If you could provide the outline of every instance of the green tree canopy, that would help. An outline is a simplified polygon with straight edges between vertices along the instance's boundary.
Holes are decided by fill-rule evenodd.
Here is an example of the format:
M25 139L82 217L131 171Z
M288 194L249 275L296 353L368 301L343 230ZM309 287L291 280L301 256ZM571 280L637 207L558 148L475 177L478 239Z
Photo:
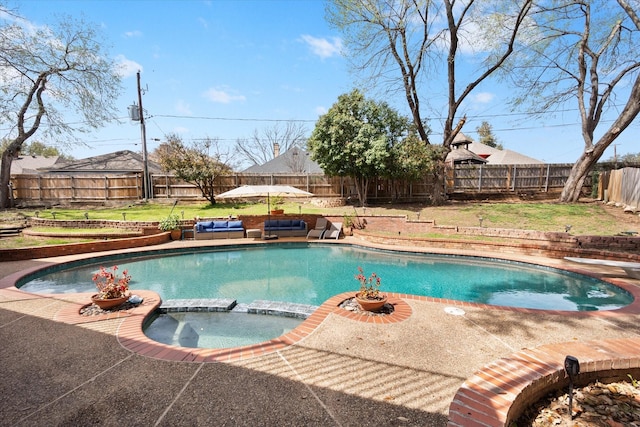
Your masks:
M409 120L383 102L379 103L368 99L357 89L347 94L340 95L337 102L317 122L308 143L313 159L318 162L328 176L347 176L353 178L360 203L364 206L366 202L368 184L370 179L387 174L390 164L391 148L409 133Z
M502 145L498 143L498 139L496 137L493 133L492 126L488 122L484 121L476 129L480 138L479 142L488 146L493 147L499 149L503 149Z

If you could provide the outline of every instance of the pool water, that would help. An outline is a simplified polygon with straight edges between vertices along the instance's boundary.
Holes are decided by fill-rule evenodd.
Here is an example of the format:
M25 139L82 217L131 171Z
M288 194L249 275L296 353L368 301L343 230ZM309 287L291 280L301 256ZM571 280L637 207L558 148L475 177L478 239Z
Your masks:
M255 314L228 312L176 312L172 313L160 314L146 326L144 332L151 339L165 344L193 348L227 348L244 346L270 340L289 332L300 324L302 320L296 318Z
M247 247L223 248L214 251L171 254L141 259L122 259L102 262L106 267L117 263L120 271L127 269L132 277L130 288L154 290L164 299L233 298L239 303L250 303L255 300L284 301L318 306L334 295L348 291L356 291L359 285L355 278L358 265L363 268L367 277L374 272L382 278L382 291L395 292L480 303L538 309L580 311L611 310L630 304L633 300L630 294L620 288L596 279L559 270L519 263L480 258L420 254L366 249L355 246L297 243L283 243ZM45 274L22 285L21 290L44 293L89 292L96 290L90 278L98 268L95 264Z

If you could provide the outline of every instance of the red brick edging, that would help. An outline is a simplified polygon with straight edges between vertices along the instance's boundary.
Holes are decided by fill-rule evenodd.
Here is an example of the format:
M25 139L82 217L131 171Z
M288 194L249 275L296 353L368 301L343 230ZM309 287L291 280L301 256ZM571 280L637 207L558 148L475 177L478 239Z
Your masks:
M625 379L627 374L632 374L635 378L640 370L640 338L626 338L622 339L542 345L534 349L524 350L491 363L465 381L454 397L449 409L448 427L504 427L516 420L527 407L538 400L552 390L567 386L568 380L565 376L563 364L566 356L571 355L577 357L580 363L580 373L576 382L583 385L600 378Z

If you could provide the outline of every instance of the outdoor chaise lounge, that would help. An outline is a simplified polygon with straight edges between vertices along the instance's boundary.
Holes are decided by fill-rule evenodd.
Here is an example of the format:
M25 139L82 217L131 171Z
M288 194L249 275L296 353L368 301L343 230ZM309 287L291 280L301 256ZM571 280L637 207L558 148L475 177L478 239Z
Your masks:
M640 279L640 263L636 262L631 262L610 260L594 259L590 258L568 257L563 258L568 261L585 264L595 265L599 265L615 267L621 268L630 277L636 279Z
M318 218L315 225L314 229L310 230L306 237L307 239L312 238L316 238L321 239L326 230L327 220L326 218Z
M322 238L323 239L338 239L341 233L342 229L342 224L341 222L335 223L331 222L330 225L329 229L328 229L323 233Z

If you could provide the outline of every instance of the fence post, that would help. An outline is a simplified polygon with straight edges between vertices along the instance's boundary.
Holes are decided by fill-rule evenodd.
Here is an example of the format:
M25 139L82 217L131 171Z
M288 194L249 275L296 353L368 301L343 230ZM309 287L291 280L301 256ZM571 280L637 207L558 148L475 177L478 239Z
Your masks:
M516 186L517 170L517 165L514 165L513 168L513 172L512 187L512 191L515 191Z
M546 178L545 181L545 192L548 192L549 179L550 175L550 164L547 164Z
M38 175L38 190L39 200L41 200L43 199L42 192L42 179L41 175Z
M169 198L170 198L170 187L168 181L168 176L169 175L165 174L165 189L166 197Z
M482 187L483 169L483 164L480 164L479 176L478 183L478 191L482 191Z
M108 200L108 196L109 186L108 178L106 175L104 178L104 199L107 200Z

